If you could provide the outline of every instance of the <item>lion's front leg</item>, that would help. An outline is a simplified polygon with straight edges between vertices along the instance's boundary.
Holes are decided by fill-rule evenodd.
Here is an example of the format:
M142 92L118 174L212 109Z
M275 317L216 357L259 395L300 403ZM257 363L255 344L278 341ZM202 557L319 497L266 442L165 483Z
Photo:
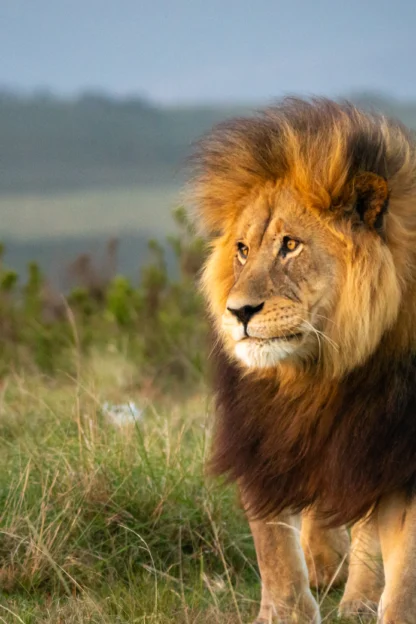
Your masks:
M259 614L256 623L270 623L275 615L279 623L308 623L318 624L320 620L319 610L310 590L307 569L299 538L299 519L285 512L273 520L258 520L250 521L262 582L262 600Z
M384 577L378 528L377 515L375 514L354 525L351 532L352 542L350 557L349 575L339 610L340 615L348 617L375 618L384 584Z
M346 582L348 571L348 558L350 542L348 532L345 527L329 529L315 511L310 510L302 514L301 542L308 568L311 587L319 588L338 587Z
M379 610L379 624L413 624L416 620L416 498L409 499L403 494L395 494L381 501L378 513L379 532L384 565L385 579L385 588L380 601Z

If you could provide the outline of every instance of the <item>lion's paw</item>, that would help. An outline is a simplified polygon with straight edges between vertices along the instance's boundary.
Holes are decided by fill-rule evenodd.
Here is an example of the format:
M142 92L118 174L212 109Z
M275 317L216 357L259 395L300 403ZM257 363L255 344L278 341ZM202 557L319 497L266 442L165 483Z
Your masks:
M297 596L296 599L291 599L275 603L275 607L261 608L258 616L252 624L274 624L275 622L281 624L321 624L321 618L319 608L311 592L306 590L302 595Z
M339 617L354 618L360 617L359 618L366 621L376 620L377 616L378 605L376 602L356 599L358 600L351 600L341 601L338 613Z
M305 556L308 569L310 584L314 589L323 588L330 586L336 588L345 584L348 574L348 562L344 553L340 553L328 548L328 549L309 554L305 553Z
M298 596L295 604L282 605L277 608L278 614L278 620L279 624L320 624L321 620L319 608L311 592L306 592L302 596Z

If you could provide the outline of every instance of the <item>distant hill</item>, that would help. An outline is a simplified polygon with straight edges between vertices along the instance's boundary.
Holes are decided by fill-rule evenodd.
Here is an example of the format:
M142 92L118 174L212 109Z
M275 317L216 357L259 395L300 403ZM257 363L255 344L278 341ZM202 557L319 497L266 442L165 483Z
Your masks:
M94 188L181 184L184 162L190 150L191 143L214 124L224 118L251 111L249 106L234 107L216 106L160 107L139 98L119 99L98 93L86 93L76 99L62 99L46 94L23 96L0 91L0 193L30 192L39 193ZM364 106L374 106L401 119L416 129L416 103L403 103L370 94L361 94L351 98Z
M104 95L87 93L74 100L65 100L47 95L20 96L3 91L0 95L0 193L29 192L46 192L98 187L168 184L181 181L183 165L193 140L221 119L244 110L239 108L216 107L160 108L138 98L116 99Z

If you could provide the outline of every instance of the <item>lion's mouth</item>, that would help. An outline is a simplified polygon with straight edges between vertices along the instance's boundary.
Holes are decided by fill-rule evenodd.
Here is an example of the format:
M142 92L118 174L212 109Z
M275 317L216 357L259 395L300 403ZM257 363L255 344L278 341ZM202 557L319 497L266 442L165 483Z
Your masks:
M294 333L281 334L283 335L269 337L267 338L263 338L253 337L248 335L242 340L248 340L259 343L259 344L263 343L276 342L286 342L303 339L303 333L299 332L292 332Z

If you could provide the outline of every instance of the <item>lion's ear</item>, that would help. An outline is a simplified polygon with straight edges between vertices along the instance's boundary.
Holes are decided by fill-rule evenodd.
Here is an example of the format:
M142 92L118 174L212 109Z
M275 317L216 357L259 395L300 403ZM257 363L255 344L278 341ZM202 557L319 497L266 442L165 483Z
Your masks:
M384 178L376 174L369 172L364 172L356 176L352 185L352 191L353 209L363 223L364 223L370 228L380 232L383 226L383 218L388 208L389 192L387 182Z

